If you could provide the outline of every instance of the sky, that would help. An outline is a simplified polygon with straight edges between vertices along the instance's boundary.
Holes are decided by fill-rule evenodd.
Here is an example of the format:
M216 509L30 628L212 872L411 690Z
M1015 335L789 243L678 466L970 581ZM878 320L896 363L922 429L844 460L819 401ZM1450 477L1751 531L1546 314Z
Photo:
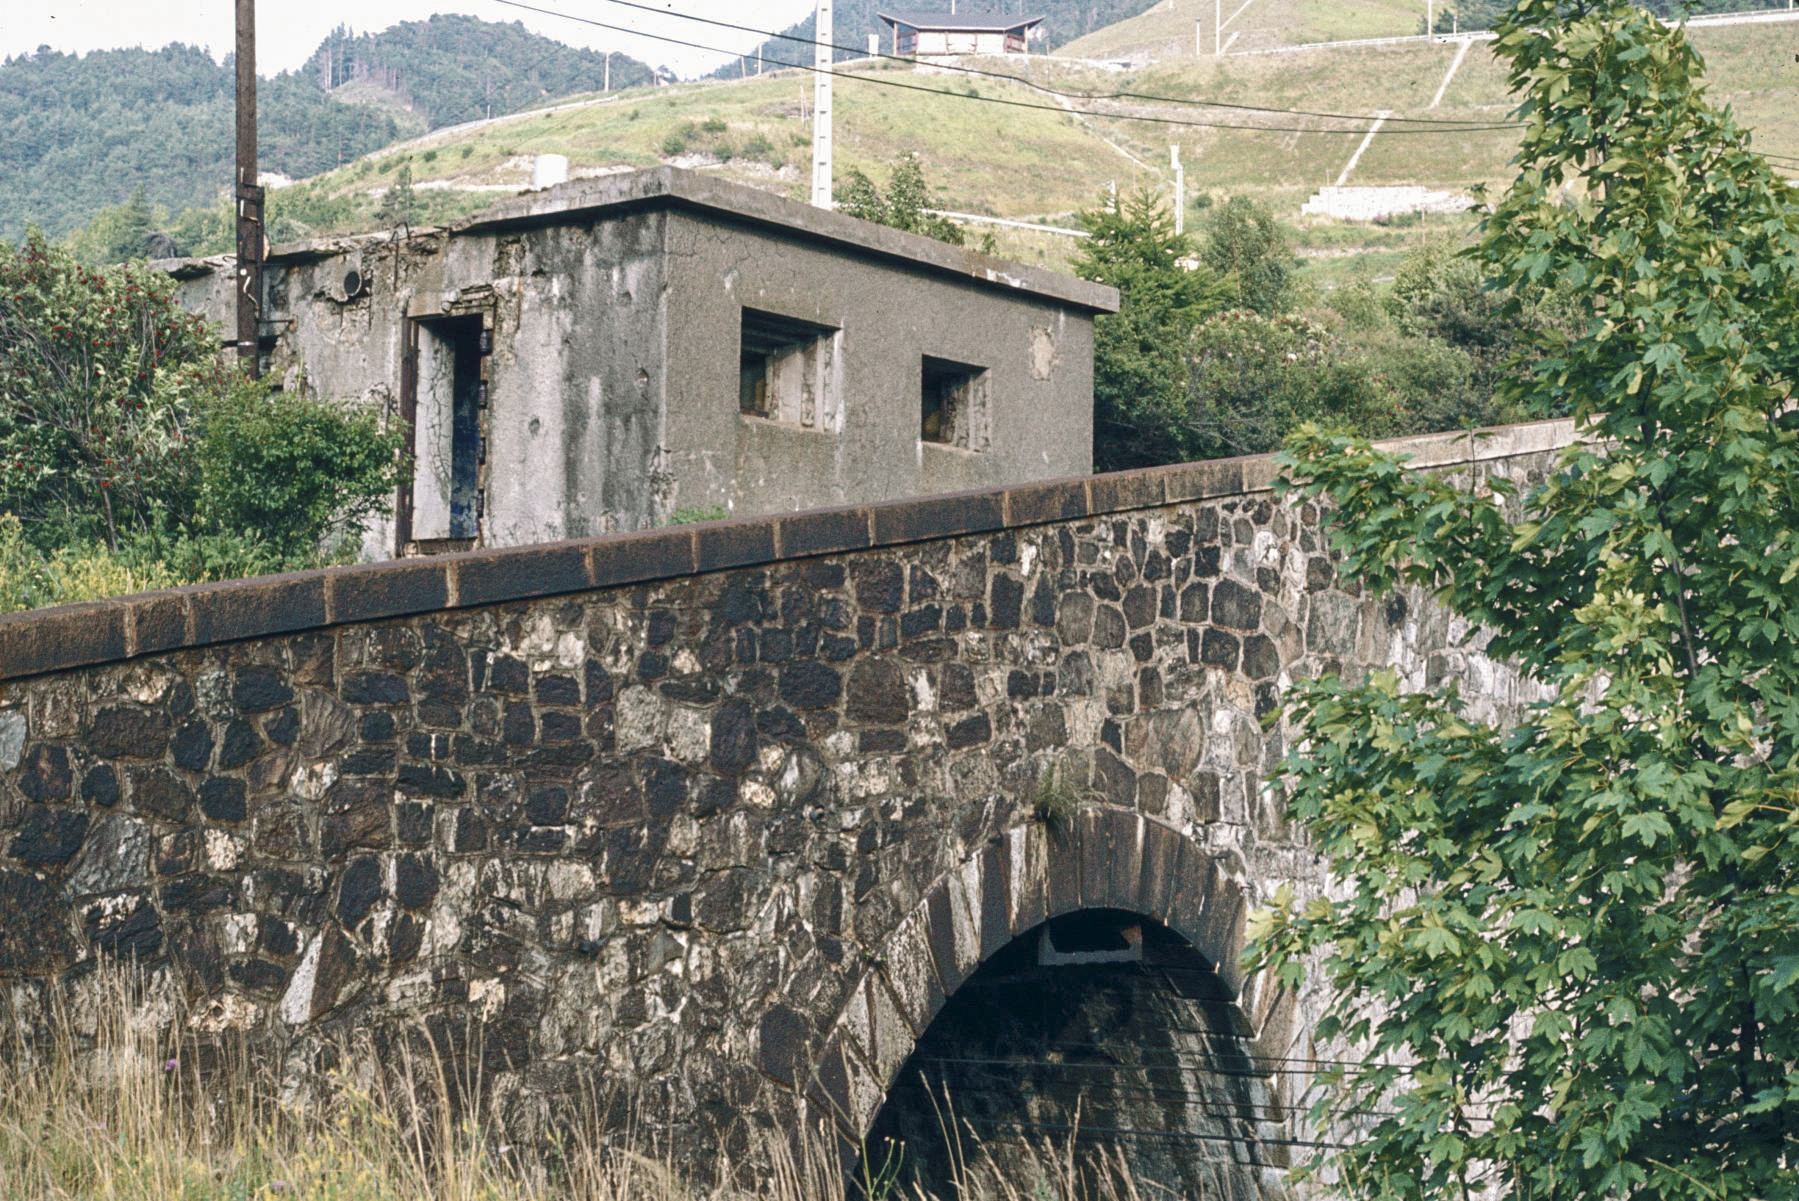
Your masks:
M492 0L260 0L257 6L258 74L270 75L301 66L331 29L345 23L358 32L376 32L401 21L423 19L435 12L463 12L496 22L519 21L534 31L574 45L620 51L654 65L665 64L684 77L703 74L725 61L725 57L509 7ZM172 41L204 46L221 59L234 48L234 0L0 0L0 58L33 52L42 44L67 53L135 46L158 48ZM535 6L742 52L752 48L761 38L615 5L607 0L526 0ZM657 6L772 30L784 29L810 12L814 0L643 0Z

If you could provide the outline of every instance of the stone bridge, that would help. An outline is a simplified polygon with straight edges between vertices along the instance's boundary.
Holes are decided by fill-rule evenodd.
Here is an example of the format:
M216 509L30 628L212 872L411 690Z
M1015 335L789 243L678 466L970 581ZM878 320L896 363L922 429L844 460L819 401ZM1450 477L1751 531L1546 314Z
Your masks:
M1387 664L1419 688L1452 678L1501 720L1523 696L1516 679L1482 659L1459 627L1417 596L1376 602L1334 571L1314 507L1276 499L1269 459L1253 457L885 504L239 581L0 618L0 1002L28 1025L98 957L133 957L190 998L197 1033L239 1029L297 1073L341 1033L478 1028L487 1082L503 1113L531 1122L583 1087L638 1096L687 1162L753 1155L758 1140L809 1120L861 1139L894 1088L943 1063L993 1137L1056 1133L1079 1097L1101 1134L1180 1134L1199 1154L1134 1153L1147 1176L1238 1197L1276 1191L1279 1168L1308 1136L1296 1107L1317 1049L1309 1033L1321 997L1280 993L1239 971L1245 914L1278 885L1325 886L1270 777L1285 748L1281 727L1264 723L1290 678ZM1543 424L1409 442L1421 467L1540 479L1569 428Z

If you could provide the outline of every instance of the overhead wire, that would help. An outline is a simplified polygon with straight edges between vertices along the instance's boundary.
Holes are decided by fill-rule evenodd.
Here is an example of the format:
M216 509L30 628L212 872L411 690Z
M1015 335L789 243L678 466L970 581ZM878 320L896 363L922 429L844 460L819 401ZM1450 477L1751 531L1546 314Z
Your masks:
M1015 74L962 64L932 64L936 70L1010 82L1067 99L1089 101L1133 99L1149 102L1321 118L1373 122L1373 115L1289 108L1121 90L1099 93L1062 89ZM872 59L914 65L914 60L900 55L839 44L761 28L644 3L639 0L603 0L613 5L762 36L768 40L784 40ZM1443 126L1488 128L1490 123L1474 120L1389 115L1385 122ZM1507 122L1505 128L1523 128L1520 122Z
M1017 99L952 91L865 74L818 67L812 64L779 62L775 65L848 80L960 100L1107 120L1148 123L1163 126L1306 135L1365 135L1378 126L1371 122L1356 128L1330 128L1266 125L1197 120L1138 113L1114 113L1074 110L1058 104L1039 103ZM707 52L736 56L733 51L665 34L657 34L514 0L493 0L494 3L639 37ZM1456 127L1452 129L1420 128L1385 130L1381 131L1395 136L1423 134L1468 133L1509 130L1516 127L1508 125Z

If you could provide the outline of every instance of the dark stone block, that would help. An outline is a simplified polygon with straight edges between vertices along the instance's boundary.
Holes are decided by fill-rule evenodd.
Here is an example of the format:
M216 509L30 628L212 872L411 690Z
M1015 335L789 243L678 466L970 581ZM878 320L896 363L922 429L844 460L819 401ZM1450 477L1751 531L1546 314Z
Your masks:
M563 824L567 819L569 808L569 796L566 790L560 787L551 786L533 790L525 804L525 818L530 824L543 826Z
M1131 637L1129 645L1135 659L1140 663L1147 663L1154 655L1154 636L1148 632L1143 632Z
M881 545L937 539L1002 529L1005 525L1004 493L995 491L976 491L891 502L873 508L875 542Z
M397 839L401 844L411 846L423 846L430 842L433 832L434 807L431 803L409 801L396 804L394 808Z
M785 702L799 709L818 709L834 705L842 693L843 685L841 677L835 669L814 661L803 661L782 666L779 680L779 693Z
M96 713L85 740L86 748L97 757L104 759L159 759L167 748L170 735L170 720L161 712L128 707L107 707Z
M1238 494L1244 490L1241 459L1226 459L1182 464L1165 469L1162 473L1167 500L1171 503Z
M347 776L387 776L393 772L397 759L396 753L392 748L378 747L362 747L345 756L340 762L341 773Z
M446 564L442 562L400 562L361 564L326 572L327 586L332 620L339 623L363 622L404 615L436 612L448 607L449 591Z
M146 962L155 957L162 948L164 937L160 915L152 905L140 901L125 918L107 921L99 909L89 910L84 923L88 940L97 952L122 959ZM0 967L5 958L0 954Z
M1094 753L1094 789L1109 802L1122 808L1134 808L1136 804L1136 773L1109 749L1099 748Z
M776 1004L761 1017L758 1029L758 1065L762 1071L774 1079L792 1087L805 1083L809 1060L809 1048L812 1032L809 1024L799 1012L783 1004Z
M232 700L240 711L250 713L262 712L280 707L293 699L294 692L278 671L268 666L252 666L239 669L234 679L232 689Z
M432 864L421 855L400 855L395 868L395 897L399 904L408 910L426 910L433 902L439 890L439 876Z
M878 728L859 731L857 746L859 753L869 754L902 752L906 749L907 739L904 730L892 728Z
M286 986L288 974L285 968L263 960L249 959L231 964L227 971L232 980L248 991L269 994L277 993Z
M264 721L264 732L271 742L281 746L291 746L297 740L301 726L301 720L297 707L288 706Z
M282 920L265 914L258 917L257 947L266 953L283 958L292 958L299 953L299 940L297 932L293 926Z
M654 758L647 761L644 770L644 793L650 817L664 821L680 812L686 801L688 777L686 769L679 764L666 759Z
M1031 621L1036 625L1042 627L1053 627L1056 623L1056 592L1048 572L1040 576L1031 598Z
M364 714L358 725L359 736L362 741L372 743L385 742L395 737L397 730L396 722L392 714L384 711L376 711Z
M522 660L506 655L494 655L489 662L485 688L490 691L519 695L525 693L529 689L530 675L528 667Z
M646 682L660 679L667 675L669 668L669 655L659 651L646 651L637 658L636 671L639 678Z
M195 916L231 906L236 902L236 891L229 882L211 877L196 875L189 875L172 880L162 888L161 907L167 913L176 913Z
M214 741L211 729L204 721L190 721L177 730L170 743L174 764L183 770L198 772L206 770L210 762Z
M0 677L17 678L87 664L113 661L126 657L125 606L109 601L0 615Z
M1215 544L1197 546L1192 559L1195 576L1203 578L1216 577L1220 572L1222 557L1221 548Z
M240 718L232 720L226 725L217 758L218 766L221 770L231 770L249 762L262 750L263 740L252 723Z
M564 744L578 741L583 735L581 718L576 714L558 711L546 711L542 716L539 726L539 741L545 744Z
M870 559L859 559L851 566L851 577L857 604L864 609L879 613L897 613L902 605L904 589L904 575L900 563L890 558L882 557Z
M779 705L757 710L757 730L764 737L781 741L803 741L806 737L805 726L792 711Z
M453 798L463 795L466 785L461 774L447 768L424 764L401 764L396 771L396 781L399 787L413 794L441 798Z
M927 605L904 613L900 621L900 633L902 638L910 639L937 632L941 626L942 612L937 605Z
M198 587L189 593L195 643L203 645L316 628L327 624L324 576L319 572L302 572Z
M1260 594L1234 580L1226 578L1218 582L1213 591L1211 610L1211 619L1214 624L1240 630L1255 630L1259 624L1262 610L1262 598Z
M563 543L481 552L459 557L453 561L456 606L463 607L500 603L506 601L584 591L590 587L587 550L578 544Z
M782 517L776 522L778 543L782 558L826 554L867 548L871 543L868 511L859 508L842 510L815 510Z
M1115 649L1123 646L1127 635L1127 625L1121 611L1109 604L1103 604L1095 608L1091 640L1093 645L1101 649Z
M410 914L402 913L396 919L389 935L389 964L396 966L406 964L415 959L422 946L426 923Z
M1209 585L1197 581L1186 585L1180 595L1179 617L1181 621L1190 624L1203 624L1209 619L1210 595Z
M89 824L89 815L86 811L51 808L34 804L26 809L8 853L26 866L37 868L58 867L70 861L79 852Z
M535 695L538 703L544 705L567 706L579 706L582 702L580 685L573 677L560 675L544 675L535 681Z
M1158 595L1156 589L1141 584L1129 589L1123 597L1122 610L1129 628L1134 630L1141 629L1154 623L1158 615Z
M193 800L193 794L189 788L164 769L155 768L132 773L132 800L135 811L171 822L179 822L185 818Z
M727 776L740 776L756 763L758 744L754 710L749 701L735 696L719 705L713 716L710 739L710 762L715 771Z
M974 708L978 702L973 671L968 665L961 663L947 663L939 670L938 683L938 695L939 707L945 712L959 712Z
M117 770L111 764L98 764L88 769L83 778L81 789L82 799L90 804L109 809L118 803L121 793Z
M968 973L959 965L956 950L953 911L946 887L940 882L926 897L926 934L937 976L946 995L953 995L965 980Z
M905 722L910 711L911 693L902 666L888 659L867 659L856 664L851 673L847 689L846 715L851 722L893 725Z
M600 538L588 543L587 552L591 561L594 586L605 587L687 575L694 570L694 531L676 528L624 534Z
M390 672L362 671L348 673L341 684L341 697L345 702L356 705L401 705L410 702L410 691L404 677Z
M1201 649L1201 661L1206 665L1234 671L1238 666L1241 643L1235 635L1213 628L1203 630Z
M488 832L486 824L479 812L472 808L463 808L456 812L452 841L452 850L457 853L468 853L483 850L488 846Z
M1279 652L1273 641L1264 635L1256 634L1245 639L1243 646L1242 671L1253 680L1268 680L1278 675L1281 667Z
M992 733L990 720L985 713L977 713L949 727L946 731L946 743L950 749L962 749L983 744L990 740Z
M737 780L705 777L695 791L693 802L693 812L696 817L705 818L730 808L738 799L739 786Z
M367 855L355 859L346 867L339 881L336 902L336 916L345 929L353 931L365 920L383 893L382 867L379 860Z
M609 703L614 698L614 689L612 680L608 672L595 659L589 659L584 666L584 675L586 690L586 703L591 706Z
M30 748L21 759L14 781L21 793L30 801L45 802L66 800L71 794L73 781L68 752L64 747L50 744L39 744Z
M247 810L245 785L243 781L225 777L211 777L201 785L199 796L201 811L211 820L223 822L240 822L244 820Z
M1023 599L1023 584L1011 575L999 571L992 577L989 601L991 627L997 629L1014 629L1019 626Z
M980 857L981 892L980 897L981 956L983 963L1010 942L1015 933L1011 924L1009 889L1009 843L1002 839L983 848Z

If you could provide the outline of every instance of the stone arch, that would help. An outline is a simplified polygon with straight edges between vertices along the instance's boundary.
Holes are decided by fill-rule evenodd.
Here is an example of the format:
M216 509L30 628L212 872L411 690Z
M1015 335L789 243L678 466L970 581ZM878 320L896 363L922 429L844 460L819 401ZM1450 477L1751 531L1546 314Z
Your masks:
M1244 974L1239 966L1250 899L1247 868L1238 852L1205 847L1159 819L1115 807L1093 806L1080 809L1066 829L1052 831L1039 821L1015 826L933 882L917 905L893 927L876 959L860 976L815 1054L788 1059L788 1077L802 1095L806 1128L836 1137L847 1160L861 1143L902 1066L945 1003L981 964L1015 939L1052 918L1088 909L1126 910L1154 920L1185 939L1212 967L1249 1027L1253 1054L1276 1057L1287 1054L1294 1041L1296 1010L1292 994ZM765 1017L761 1033L764 1066L779 1060L782 1035Z

